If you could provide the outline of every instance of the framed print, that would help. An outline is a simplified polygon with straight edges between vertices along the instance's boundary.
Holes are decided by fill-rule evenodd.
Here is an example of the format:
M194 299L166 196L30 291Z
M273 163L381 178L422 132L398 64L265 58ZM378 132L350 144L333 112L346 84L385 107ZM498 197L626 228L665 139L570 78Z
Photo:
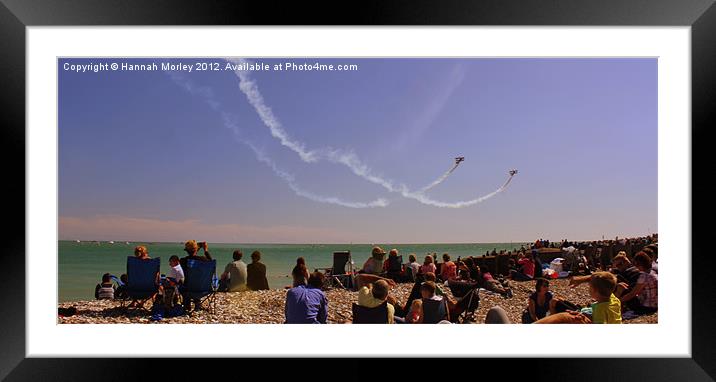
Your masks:
M480 2L399 5L389 2L356 5L354 12L320 16L309 6L287 5L278 18L255 4L193 6L167 12L156 5L68 3L64 5L5 1L0 15L3 31L3 103L9 164L24 156L24 171L8 166L8 179L25 179L25 226L13 223L3 285L3 375L12 380L54 377L69 380L97 378L96 370L146 376L140 365L169 365L176 357L515 357L541 371L540 378L631 378L711 380L714 374L708 262L701 206L705 170L704 135L713 107L716 11L711 2L636 2L503 5ZM499 325L495 324L574 323L578 325ZM153 358L120 361L103 357Z

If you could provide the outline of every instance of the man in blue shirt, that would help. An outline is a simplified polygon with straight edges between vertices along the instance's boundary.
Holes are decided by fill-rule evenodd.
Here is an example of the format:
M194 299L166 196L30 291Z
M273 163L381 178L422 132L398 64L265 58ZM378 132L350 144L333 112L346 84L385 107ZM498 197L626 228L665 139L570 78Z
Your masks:
M291 324L302 324L317 323L325 324L327 319L328 302L325 294L321 289L324 282L324 275L319 272L314 272L309 276L308 285L299 285L289 290L286 297L285 311L286 323Z

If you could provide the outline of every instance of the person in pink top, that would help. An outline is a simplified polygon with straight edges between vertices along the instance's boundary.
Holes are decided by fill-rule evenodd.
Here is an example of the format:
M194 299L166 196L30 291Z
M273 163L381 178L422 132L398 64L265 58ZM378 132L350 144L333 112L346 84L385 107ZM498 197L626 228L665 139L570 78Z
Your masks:
M441 273L440 275L443 281L451 280L457 278L457 267L455 263L450 260L449 254L445 253L442 255L443 260L443 264L441 268Z
M510 273L510 278L515 281L529 281L533 280L535 272L535 264L532 258L532 254L527 252L524 256L519 259L517 263L520 267L519 271L513 270Z
M424 260L424 264L420 266L419 270L419 274L426 275L424 274L431 273L435 273L436 271L436 267L434 263L433 257L429 255L427 255Z

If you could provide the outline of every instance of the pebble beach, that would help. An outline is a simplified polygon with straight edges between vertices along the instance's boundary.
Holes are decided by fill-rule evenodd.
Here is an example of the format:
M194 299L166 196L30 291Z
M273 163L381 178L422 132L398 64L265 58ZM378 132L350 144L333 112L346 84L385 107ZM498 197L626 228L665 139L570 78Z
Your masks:
M206 311L198 311L188 315L163 319L157 322L151 321L151 314L145 311L133 310L127 313L121 308L119 301L106 300L76 301L61 303L57 306L63 308L76 307L77 315L57 318L59 324L116 324L139 323L192 324L280 324L284 322L284 309L286 290L265 290L228 293L217 293L216 311L213 315ZM522 312L526 307L529 296L534 290L534 282L512 282L512 289L514 294L513 298L506 298L480 289L480 303L475 315L476 323L484 323L486 314L491 307L498 305L505 309L512 322L520 324ZM356 292L339 289L325 291L329 302L328 322L332 324L352 323L352 303L358 301ZM584 285L574 288L568 287L568 279L550 280L550 290L557 296L579 305L585 306L591 303L588 286ZM391 293L401 303L405 303L413 284L405 283L391 288ZM622 321L626 324L658 324L658 313ZM449 294L449 290L446 286L444 290Z

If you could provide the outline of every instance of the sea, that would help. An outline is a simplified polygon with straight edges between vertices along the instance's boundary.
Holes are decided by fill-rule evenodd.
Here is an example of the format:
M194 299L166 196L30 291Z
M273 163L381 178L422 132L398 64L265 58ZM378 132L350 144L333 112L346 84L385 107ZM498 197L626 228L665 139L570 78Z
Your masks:
M528 243L515 242L513 243L406 244L249 244L209 243L209 251L213 258L217 259L217 274L222 273L226 265L232 261L233 250L241 249L244 254L243 261L248 264L251 260L250 255L255 249L262 253L261 261L267 266L267 276L270 288L281 289L291 284L290 274L298 257L304 257L309 271L319 268L332 266L333 251L350 251L354 269L359 269L370 256L373 245L379 245L386 251L395 248L407 263L409 254L415 253L421 264L426 254L436 252L440 260L442 253L449 253L452 259L470 256L482 256L488 251L512 250ZM109 273L118 277L126 271L126 258L133 255L133 248L138 245L147 246L151 258L161 257L161 273L167 272L169 268L168 260L171 255L185 256L182 243L111 242L82 241L58 241L58 276L59 280L58 301L63 302L94 299L94 289L104 273Z

